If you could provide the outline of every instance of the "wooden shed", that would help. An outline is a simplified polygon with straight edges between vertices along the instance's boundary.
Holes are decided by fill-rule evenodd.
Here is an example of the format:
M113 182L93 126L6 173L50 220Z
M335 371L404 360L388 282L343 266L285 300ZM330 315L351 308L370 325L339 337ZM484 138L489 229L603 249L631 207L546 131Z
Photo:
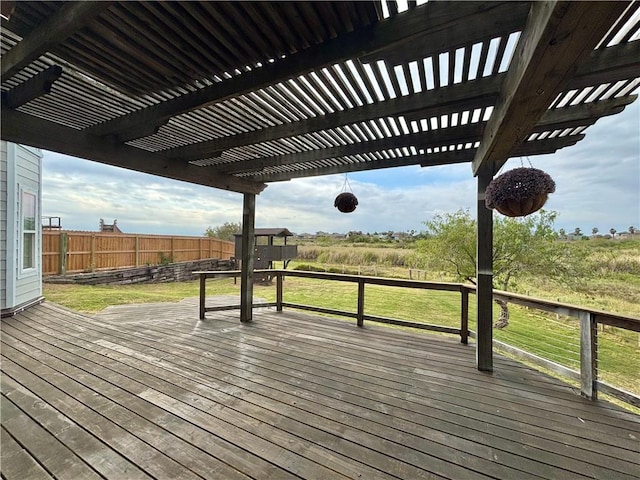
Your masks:
M297 257L297 245L287 245L287 238L294 235L287 228L259 228L255 230L254 267L257 269L273 268L275 261L282 262L285 269L291 260ZM235 234L235 258L239 261L242 257L242 233L240 232Z
M1 179L1 202L0 239L3 252L0 265L0 298L3 317L13 314L42 301L41 226L41 166L42 154L39 149L2 141L0 145Z

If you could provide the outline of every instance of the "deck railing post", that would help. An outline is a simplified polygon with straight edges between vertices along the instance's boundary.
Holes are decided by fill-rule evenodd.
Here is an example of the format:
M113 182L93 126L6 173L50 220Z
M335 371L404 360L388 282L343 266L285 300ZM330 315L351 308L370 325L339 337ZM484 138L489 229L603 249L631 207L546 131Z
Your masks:
M581 388L581 394L586 397L592 400L597 400L597 325L594 316L591 312L580 312L579 316L580 322L580 366Z
M468 344L468 328L469 296L469 292L467 288L463 286L461 289L461 330L460 335L461 339L461 343Z
M199 317L202 321L205 317L205 311L206 289L206 276L204 273L200 273L200 294L199 313Z
M285 275L281 272L276 272L276 310L281 313L283 309L283 277Z
M357 311L357 326L361 328L364 324L364 300L365 286L365 282L363 278L358 278L358 288Z

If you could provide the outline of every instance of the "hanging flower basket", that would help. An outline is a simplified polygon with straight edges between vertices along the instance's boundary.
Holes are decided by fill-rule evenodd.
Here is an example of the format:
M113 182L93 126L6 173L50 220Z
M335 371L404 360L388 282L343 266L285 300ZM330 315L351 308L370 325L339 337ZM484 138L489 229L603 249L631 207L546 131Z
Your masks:
M495 209L506 216L513 217L526 216L539 210L546 202L549 194L555 192L555 183L551 177L540 169L521 167L506 172L493 179L489 184L485 192L485 203L488 208Z
M358 204L358 200L354 194L350 192L343 192L338 195L335 199L334 206L337 207L340 212L344 213L348 213L353 212Z

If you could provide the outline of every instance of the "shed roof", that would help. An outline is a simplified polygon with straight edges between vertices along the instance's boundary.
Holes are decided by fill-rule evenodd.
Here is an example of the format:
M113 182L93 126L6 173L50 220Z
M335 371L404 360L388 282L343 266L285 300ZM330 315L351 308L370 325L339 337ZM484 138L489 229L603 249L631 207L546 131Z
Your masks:
M286 228L256 228L254 231L254 236L258 237L259 236L264 236L283 237L291 236L295 235ZM237 237L243 234L239 232L234 234Z
M637 97L633 94L640 81L639 2L458 2L453 9L448 2L408 3L408 10L399 13L396 2L355 1L317 2L4 2L0 43L2 83L2 138L121 167L235 191L259 193L267 183L303 177L409 165L426 166L470 162L474 168L496 171L509 157L551 153L582 140L586 128L604 116L618 113Z

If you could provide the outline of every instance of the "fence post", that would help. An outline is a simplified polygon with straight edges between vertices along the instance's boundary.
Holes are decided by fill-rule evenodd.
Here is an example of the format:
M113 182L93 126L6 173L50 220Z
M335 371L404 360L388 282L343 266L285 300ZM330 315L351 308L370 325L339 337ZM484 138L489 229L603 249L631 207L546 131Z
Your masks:
M357 311L357 326L362 327L364 323L364 302L365 284L364 279L360 278L358 280L358 288Z
M139 236L136 235L135 238L135 265L136 267L139 266Z
M60 235L60 249L59 270L59 274L66 275L67 267L68 242L68 234L63 232Z
M89 268L91 271L95 271L96 267L95 253L96 247L96 235L92 233L90 243L90 257Z
M586 397L592 400L597 400L597 326L593 313L584 311L579 313L580 325L580 366L581 388L581 394Z
M276 308L278 312L282 312L283 308L283 276L282 272L276 272L276 289L277 287L276 296Z
M460 334L461 338L461 343L468 344L468 316L469 296L469 292L467 288L463 286L461 289L461 330Z

